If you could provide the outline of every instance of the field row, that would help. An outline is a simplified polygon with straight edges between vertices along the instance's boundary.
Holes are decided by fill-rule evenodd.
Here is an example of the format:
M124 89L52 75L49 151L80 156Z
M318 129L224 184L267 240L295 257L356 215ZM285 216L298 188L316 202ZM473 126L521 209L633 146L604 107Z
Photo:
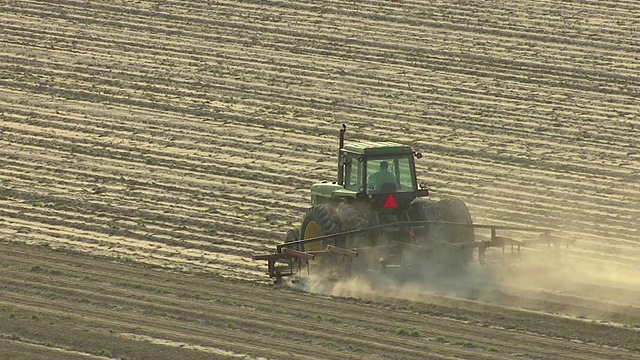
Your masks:
M500 359L519 353L537 354L551 357L561 355L566 359L637 358L633 344L634 331L559 317L549 318L532 313L525 316L516 311L504 310L497 312L490 306L459 303L460 308L454 309L437 304L444 299L427 298L410 305L405 302L388 299L385 305L376 302L342 301L326 297L298 296L284 289L270 289L252 284L225 281L218 278L185 275L142 269L86 256L0 242L0 288L3 294L0 304L0 315L12 319L2 323L0 341L12 346L0 346L0 357L16 349L64 354L69 358L90 358L96 356L148 358L165 357L203 359L214 356L239 358L268 357L316 358L319 353L325 358L406 357Z

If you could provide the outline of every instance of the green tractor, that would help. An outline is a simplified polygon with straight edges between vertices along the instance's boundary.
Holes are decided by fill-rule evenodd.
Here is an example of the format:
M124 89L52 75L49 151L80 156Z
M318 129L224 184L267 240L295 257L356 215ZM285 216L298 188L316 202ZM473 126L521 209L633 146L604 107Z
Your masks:
M474 250L478 248L478 258L482 264L485 259L485 249L492 246L522 246L524 242L497 236L495 231L502 229L542 232L541 242L548 243L554 241L545 229L537 229L473 224L469 210L462 200L452 197L435 201L428 198L429 192L424 182L418 183L414 160L422 158L422 154L405 145L392 142L368 142L364 141L344 144L346 127L342 125L339 139L337 181L313 184L311 188L311 206L303 218L301 225L288 231L282 244L278 245L274 253L254 256L254 260L268 260L268 274L280 282L284 276L294 275L310 265L316 265L328 274L337 271L343 273L350 272L355 268L359 271L385 271L399 268L403 274L430 271L458 271L466 268L473 258ZM491 238L486 241L476 242L474 238L474 228L491 229Z

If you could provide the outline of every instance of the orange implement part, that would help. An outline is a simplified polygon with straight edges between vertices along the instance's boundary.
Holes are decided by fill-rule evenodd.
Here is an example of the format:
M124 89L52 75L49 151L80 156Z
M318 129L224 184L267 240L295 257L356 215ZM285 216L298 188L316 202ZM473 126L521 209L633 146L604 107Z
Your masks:
M288 259L289 258L300 258L309 260L313 260L315 256L312 254L288 248L282 248L282 253L286 255Z

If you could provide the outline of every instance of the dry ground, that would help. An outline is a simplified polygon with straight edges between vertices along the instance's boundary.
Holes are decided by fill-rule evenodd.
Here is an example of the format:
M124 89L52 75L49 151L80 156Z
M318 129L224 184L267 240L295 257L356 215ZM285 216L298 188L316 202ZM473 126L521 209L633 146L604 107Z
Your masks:
M369 300L315 295L253 283L210 276L182 274L120 263L76 253L14 243L0 244L1 297L0 302L2 358L47 358L56 359L110 357L130 359L191 359L268 357L273 358L377 358L500 359L505 358L640 359L636 331L595 322L512 309L431 295L406 300L382 299Z
M0 1L0 358L210 358L215 357L324 358L640 358L640 206L640 151L637 140L640 129L640 3L629 1L532 2L509 2L147 1ZM525 249L525 264L517 270L482 268L452 283L407 284L397 287L353 281L307 293L268 284L264 265L249 260L252 254L270 250L307 209L309 184L334 178L337 129L348 123L350 138L405 141L427 155L419 163L419 178L428 182L434 196L455 195L465 199L476 222L549 226L575 241L561 267L539 266L540 249Z

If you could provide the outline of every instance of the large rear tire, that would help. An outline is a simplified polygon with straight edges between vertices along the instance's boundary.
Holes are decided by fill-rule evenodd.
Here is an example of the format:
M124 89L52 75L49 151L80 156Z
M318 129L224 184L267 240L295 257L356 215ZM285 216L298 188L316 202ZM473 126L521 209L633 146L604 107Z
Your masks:
M361 273L367 270L367 268L374 264L375 255L370 251L366 251L361 249L374 245L375 234L365 232L347 236L337 245L348 249L359 251L357 259L349 259L348 274ZM341 203L336 210L337 214L341 221L343 231L350 231L364 229L370 227L370 220L364 210L353 204Z
M470 212L464 202L457 198L452 197L443 199L438 202L443 221L467 224L473 224ZM474 231L473 227L467 226L446 226L446 241L450 243L463 245L474 243ZM463 247L462 249L458 249L455 261L455 266L460 269L466 268L473 258L474 247Z
M300 231L300 236L304 239L308 239L316 237L338 233L341 231L341 222L335 210L326 204L320 204L309 209L303 219ZM318 251L323 250L330 241L328 238L327 240L319 241L306 244L303 247L302 251Z
M308 239L316 237L334 234L341 232L342 226L339 218L335 210L327 204L320 204L309 209L302 222L300 234L303 239ZM320 256L311 262L311 267L320 274L325 279L339 278L345 274L345 261L338 261L338 257L334 256ZM335 237L323 240L315 241L304 245L301 250L307 252L324 250L330 244L337 245Z
M434 201L427 199L418 199L410 204L408 213L410 221L429 221L434 223L428 226L425 230L416 233L416 238L419 245L427 245L440 240L443 232L442 226L438 223L442 221L442 217L439 206Z
M420 227L415 230L416 244L424 249L420 251L405 251L403 257L410 268L414 270L408 276L421 276L435 272L438 273L442 267L446 266L447 260L442 256L442 252L438 244L442 239L443 235L442 218L440 209L434 201L427 199L417 199L410 204L408 214L410 221L428 221L432 223L426 227Z
M342 203L337 207L336 212L342 224L342 231L350 231L363 229L370 226L369 220L366 214L356 206L346 203ZM367 240L372 238L372 235L367 233L362 233L347 237L344 242L344 244L337 244L337 246L348 248L355 248L363 246L369 246L372 244L367 244Z

